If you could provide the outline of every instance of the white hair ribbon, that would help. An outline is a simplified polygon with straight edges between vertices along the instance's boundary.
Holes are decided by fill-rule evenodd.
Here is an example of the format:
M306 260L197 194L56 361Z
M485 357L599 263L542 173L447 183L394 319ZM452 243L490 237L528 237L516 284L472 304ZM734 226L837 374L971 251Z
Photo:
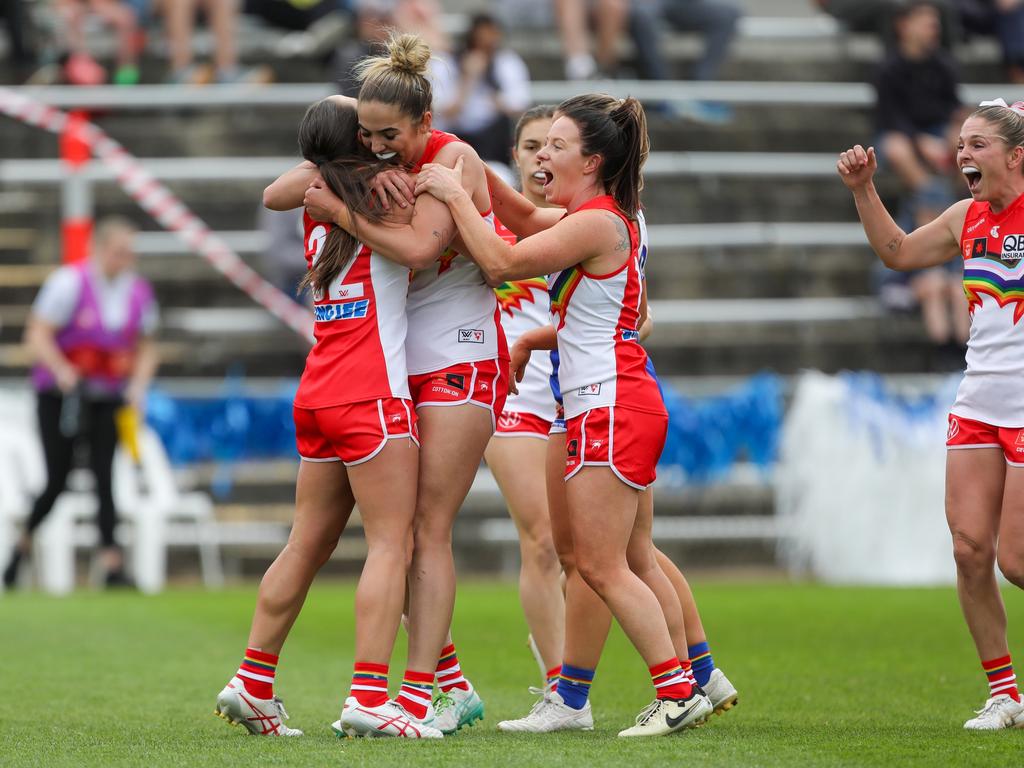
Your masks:
M996 106L1004 107L1013 111L1019 115L1024 116L1024 102L1019 101L1009 106L1003 98L998 98L993 100L988 100L980 102L979 107Z

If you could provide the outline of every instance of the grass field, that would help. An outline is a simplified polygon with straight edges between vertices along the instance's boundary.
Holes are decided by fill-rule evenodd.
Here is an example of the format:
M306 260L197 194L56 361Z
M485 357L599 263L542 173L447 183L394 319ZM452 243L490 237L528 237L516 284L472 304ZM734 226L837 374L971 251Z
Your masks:
M441 742L337 740L329 730L347 687L352 661L352 584L329 584L313 590L283 655L276 688L286 698L293 725L307 732L300 740L256 739L212 716L214 697L241 659L255 588L213 593L184 590L153 597L83 593L65 600L24 593L0 596L0 766L216 766L313 765L512 766L782 765L1003 765L1018 761L1024 746L1024 731L967 734L960 725L985 698L986 688L952 590L843 589L801 585L695 584L716 659L740 690L741 705L705 727L678 736L629 742L615 738L652 696L645 668L616 629L598 672L592 698L596 732L537 736L504 735L493 729L498 720L524 714L533 701L525 689L538 681L536 666L525 646L526 631L513 587L504 584L472 582L461 586L455 628L461 663L486 700L486 721ZM1021 632L1024 602L1018 594L1007 593L1011 625ZM404 637L392 665L394 681L404 667Z

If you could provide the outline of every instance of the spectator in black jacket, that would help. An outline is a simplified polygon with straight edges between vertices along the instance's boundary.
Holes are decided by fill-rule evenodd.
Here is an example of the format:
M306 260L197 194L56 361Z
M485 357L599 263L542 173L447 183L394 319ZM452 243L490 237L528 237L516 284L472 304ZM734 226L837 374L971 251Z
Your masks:
M940 46L940 16L937 7L929 0L919 0L908 4L895 20L897 48L881 67L876 81L877 99L876 122L880 154L884 162L897 174L910 195L912 205L917 205L937 187L942 186L953 169L955 137L960 121L960 101L957 93L958 77L955 61ZM935 213L943 211L948 203L940 201L931 205Z
M877 76L877 147L880 162L896 173L905 189L906 196L900 211L900 225L907 233L931 221L955 201L955 146L962 115L958 93L958 76L955 62L941 46L941 23L939 7L925 0L913 0L894 17L896 48L882 66ZM934 370L963 369L963 346L969 326L961 282L960 263L952 262L947 266L905 273L888 272L880 276L881 301L891 308L920 307L926 331L934 346L930 365Z

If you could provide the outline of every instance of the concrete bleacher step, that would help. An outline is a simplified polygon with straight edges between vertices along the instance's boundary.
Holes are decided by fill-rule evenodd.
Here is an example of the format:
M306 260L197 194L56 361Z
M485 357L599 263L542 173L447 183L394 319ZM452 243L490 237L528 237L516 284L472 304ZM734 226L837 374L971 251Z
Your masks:
M690 565L716 565L748 559L764 565L773 562L771 477L740 469L723 482L707 486L661 486L656 495L656 537L662 550ZM217 503L215 513L224 544L224 555L237 571L260 573L284 545L294 513L294 485L299 462L295 460L241 462L228 469L234 480L230 502ZM452 544L460 570L491 570L499 560L509 572L517 568L518 549L514 526L508 516L504 502L489 471L483 466L456 521ZM357 507L332 559L334 569L358 562L365 554L362 526ZM213 464L201 464L184 471L182 481L191 487L210 488L216 475L226 470ZM690 541L698 533L703 541L699 545Z

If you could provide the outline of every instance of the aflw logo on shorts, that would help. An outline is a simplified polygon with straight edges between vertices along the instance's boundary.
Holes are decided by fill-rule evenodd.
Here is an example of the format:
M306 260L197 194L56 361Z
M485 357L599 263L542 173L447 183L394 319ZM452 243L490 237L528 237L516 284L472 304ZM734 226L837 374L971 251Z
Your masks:
M361 300L318 305L314 309L316 322L329 322L339 320L349 320L367 317L369 302L367 298Z
M484 331L479 329L460 329L458 331L458 343L465 343L484 344Z

